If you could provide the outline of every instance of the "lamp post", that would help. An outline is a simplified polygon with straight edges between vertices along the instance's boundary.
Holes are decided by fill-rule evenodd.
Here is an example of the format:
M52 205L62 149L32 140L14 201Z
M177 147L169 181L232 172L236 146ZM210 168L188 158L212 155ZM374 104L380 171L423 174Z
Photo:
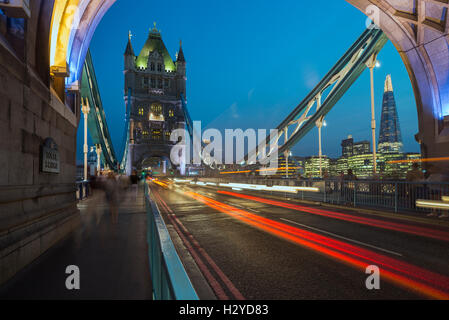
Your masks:
M376 130L375 109L374 86L374 68L380 66L379 62L377 60L377 55L372 55L366 64L367 66L370 70L370 76L371 98L371 121L372 139L373 161L373 174L376 174L377 170L377 166L376 135Z
M284 156L286 163L286 177L288 180L289 176L289 168L288 164L289 158L289 150L287 150L286 152L285 150ZM287 143L288 141L288 128L287 126L284 130L284 134L285 134L284 138L284 142Z
M324 116L322 116L316 121L316 125L318 129L319 150L319 172L321 178L322 176L322 128L324 123L325 125ZM317 113L321 106L321 94L317 96L316 100L317 106L316 105Z
M88 179L88 163L87 165L88 159L88 151L87 134L87 130L88 126L87 122L89 111L90 113L89 103L87 99L84 99L82 106L82 112L84 116L84 180L87 181Z
M101 167L101 154L102 152L101 145L96 145L97 162L97 175L100 175Z

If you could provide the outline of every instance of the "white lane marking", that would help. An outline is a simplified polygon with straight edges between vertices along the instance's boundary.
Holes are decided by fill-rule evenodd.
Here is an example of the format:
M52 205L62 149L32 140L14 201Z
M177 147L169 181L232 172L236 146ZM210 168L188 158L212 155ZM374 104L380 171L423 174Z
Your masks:
M241 206L243 205L235 204L231 202L229 205L232 206L237 207L244 210L248 210L252 211L256 213L260 213L261 212L252 208Z
M403 255L399 253L382 248L362 242L342 236L329 232L316 228L302 224L301 224L297 222L282 218L280 218L281 220L294 224L313 230L333 236L342 239L355 243L369 247L389 253L394 255L401 256L402 258Z

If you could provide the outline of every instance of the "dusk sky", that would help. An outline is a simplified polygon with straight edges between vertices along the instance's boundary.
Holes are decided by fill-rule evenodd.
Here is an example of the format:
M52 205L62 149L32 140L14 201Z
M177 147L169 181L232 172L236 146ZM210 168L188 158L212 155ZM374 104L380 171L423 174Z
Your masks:
M165 45L174 59L181 39L187 63L187 95L189 111L193 120L201 120L204 127L223 129L228 128L275 128L308 93L346 51L364 30L366 16L343 0L326 2L327 10L320 1L304 3L296 0L284 0L276 2L263 0L242 0L213 1L209 0L179 1L117 0L99 25L91 43L91 50L109 127L117 155L121 156L125 108L123 96L123 55L127 42L129 29L133 34L132 43L136 56L140 51L154 22L161 31ZM323 153L331 157L339 157L341 153L340 141L351 134L356 141L371 140L369 74L367 69L326 117L328 125L323 131ZM376 116L379 129L384 82L386 75L391 73L404 144L404 151L416 153L420 149L413 136L418 132L416 104L409 78L403 63L393 45L389 42L378 57L381 67L375 71ZM306 156L318 154L317 133L315 128L293 150L293 155ZM81 122L78 141L78 158L82 159L82 126Z

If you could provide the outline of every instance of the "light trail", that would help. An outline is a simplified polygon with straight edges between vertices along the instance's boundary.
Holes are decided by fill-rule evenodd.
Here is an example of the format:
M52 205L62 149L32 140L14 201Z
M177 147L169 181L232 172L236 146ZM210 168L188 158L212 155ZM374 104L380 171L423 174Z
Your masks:
M348 214L341 213L298 205L275 200L225 191L219 191L217 193L231 196L245 199L276 206L302 212L309 213L332 218L380 228L402 232L449 242L449 232L446 232L439 230L416 226L403 224L375 219L355 216Z
M152 182L158 185L164 187L162 188L167 188L169 187L168 184L165 183L160 181L157 179L153 179Z
M400 160L396 160L388 161L387 163L391 164L404 163L413 163L430 162L434 162L449 161L449 157L442 157L438 158L430 158L414 159Z
M250 173L253 171L249 170L244 170L246 171L235 171L225 172L221 172L219 173L223 175L226 174L235 174L246 173Z
M157 191L152 193L156 200L164 210L176 231L198 265L201 271L205 276L212 288L220 300L229 300L230 298L225 292L220 284L211 272L205 262L207 262L227 288L230 293L238 300L246 300L240 292L234 285L232 282L224 273L207 253L179 219L176 216L172 210L162 198L160 194Z
M377 265L381 270L381 276L408 289L435 299L449 299L449 278L444 276L378 253L328 237L301 229L282 223L259 216L193 192L185 192L186 195L199 201L216 210L229 215L247 224L274 235L325 255L347 264L362 269L364 273L367 267L371 265Z

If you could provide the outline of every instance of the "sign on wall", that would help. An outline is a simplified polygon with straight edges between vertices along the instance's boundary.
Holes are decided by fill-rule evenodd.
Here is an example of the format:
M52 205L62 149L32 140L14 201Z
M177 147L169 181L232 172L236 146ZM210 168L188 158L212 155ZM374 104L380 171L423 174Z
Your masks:
M60 173L60 159L59 155L58 146L52 138L47 138L44 142L41 149L41 171L45 173Z

